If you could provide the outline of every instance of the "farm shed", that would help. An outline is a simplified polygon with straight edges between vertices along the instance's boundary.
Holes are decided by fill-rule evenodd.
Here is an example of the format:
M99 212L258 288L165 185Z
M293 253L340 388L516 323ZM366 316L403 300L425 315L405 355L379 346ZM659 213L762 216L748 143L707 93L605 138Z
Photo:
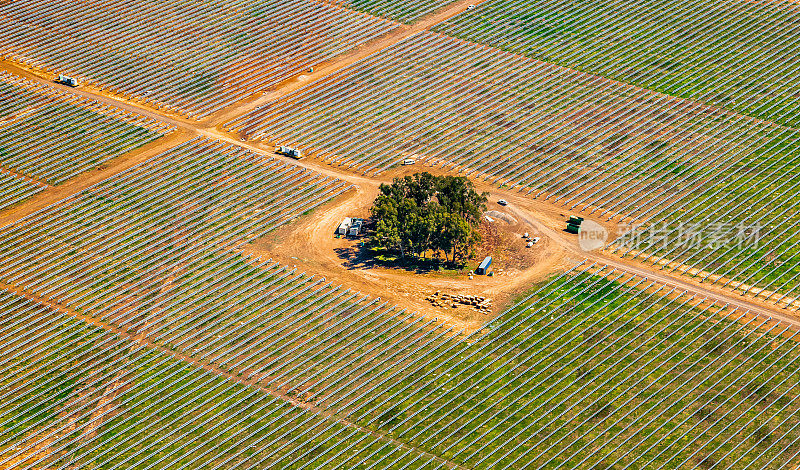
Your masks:
M487 274L492 262L492 258L491 256L487 256L480 264L475 270L475 274L483 275Z
M345 217L339 225L337 231L338 234L343 235L347 235L350 228L352 224L352 219L348 217Z

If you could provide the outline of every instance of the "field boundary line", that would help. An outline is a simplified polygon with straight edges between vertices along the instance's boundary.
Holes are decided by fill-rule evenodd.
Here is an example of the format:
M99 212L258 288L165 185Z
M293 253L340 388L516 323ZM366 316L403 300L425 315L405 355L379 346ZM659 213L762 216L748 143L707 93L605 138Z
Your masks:
M602 264L625 271L630 274L648 278L669 286L715 301L743 309L766 318L778 319L791 325L796 329L800 329L800 319L795 315L783 312L778 308L756 299L739 296L735 291L721 288L714 289L692 282L693 278L681 273L667 273L660 269L638 264L634 258L624 258L612 253L583 251L575 244L569 243L555 230L548 227L529 216L527 212L512 206L511 213L530 226L538 230L561 245L572 255L578 259L584 259ZM524 196L515 196L521 198Z
M67 88L54 82L51 78L52 74L30 67L26 67L19 63L0 58L0 69L30 81L51 87L55 91L60 91L66 94L93 100L104 103L129 112L135 113L162 123L185 129L192 130L200 125L195 123L176 114L169 113L164 110L146 106L124 97L104 92L90 85L83 84L76 88Z
M175 359L184 362L213 373L223 379L234 382L247 387L257 389L293 406L313 413L325 419L339 423L349 428L366 433L384 442L389 442L427 457L451 468L466 470L470 469L445 458L409 444L403 441L345 419L340 418L335 411L315 405L299 399L293 398L284 393L260 385L257 380L242 378L231 372L220 368L214 365L175 351L151 341L141 334L132 333L89 315L80 313L51 300L42 297L24 290L13 284L0 282L0 289L22 297L57 312L67 315L116 335L121 339L130 342L131 346L137 344L146 348L166 354Z
M221 109L200 121L209 127L215 128L232 119L237 118L268 102L278 99L307 85L324 79L342 70L367 57L374 55L399 43L416 34L427 31L441 23L468 10L470 6L482 4L489 0L459 0L423 16L411 24L398 23L396 28L363 44L344 54L336 56L321 63L312 72L287 79L275 85L274 90L265 92L260 96L252 97Z
M705 277L715 282L720 282L725 281L731 284L736 283L736 278L733 278L719 274L713 274L680 261L669 258L664 258L653 264L654 268L658 268L661 271L672 268L668 273L677 272L681 278L692 279L696 279L703 275L703 278L696 282L702 283ZM745 298L757 300L769 301L781 298L782 294L781 292L770 290L760 290L757 294L749 295L750 290L759 289L756 285L737 283L737 286L724 287L734 293L738 293ZM653 256L653 254L645 251L638 251L634 250L630 252L630 259L644 264L648 257ZM800 308L800 300L794 297L786 300L787 305L783 308L792 308L796 309ZM615 253L607 252L606 254L617 256ZM645 261L638 261L643 258Z
M736 298L734 291L729 295L718 293L713 290L694 284L681 275L675 276L655 270L651 272L644 268L639 267L612 256L598 253L586 253L586 258L592 261L605 264L610 267L623 270L629 274L653 280L659 283L685 291L687 295L694 295L706 298L711 301L728 304L730 308L739 308L750 313L769 319L784 322L791 325L795 329L800 329L800 321L793 315L780 312L755 303L748 298Z
M162 152L167 148L171 148L189 140L193 135L179 129L102 164L99 168L85 172L72 178L64 183L56 186L49 185L42 191L26 200L6 209L0 211L0 229L16 222L23 218L62 200L79 193L92 185L110 178L119 173L138 165Z
M611 255L597 255L580 251L554 231L547 230L555 240L567 247L572 254L598 261L628 270L636 270L671 286L678 285L722 302L738 305L765 316L780 318L800 328L800 320L756 300L757 304L741 297L734 291L724 293L694 285L686 275L668 275L659 269L642 267L629 260ZM174 118L151 109L88 89L77 88L68 92L93 99L176 126L177 130L139 149L138 153L155 143L165 144L174 138L174 146L196 135L200 135L236 145L261 153L269 152L251 142L241 142L229 133L207 126L203 123ZM128 157L124 155L108 163L109 168L92 174L92 181L80 184L86 177L78 177L75 181L46 190L31 198L0 213L0 227L6 226L49 205L78 192L93 183L107 178L146 159L140 154L131 161L121 163ZM319 161L298 161L288 158L279 158L284 162L311 170L324 175L334 176L353 185L370 180ZM414 24L401 28L401 33L416 28L424 29L428 23L438 21L439 16L456 15L455 6L474 4L462 0L443 12L436 12ZM5 68L18 75L57 88L50 80L5 61L0 61L0 68ZM457 38L453 39L488 48L492 47ZM511 190L505 190L508 198L513 198ZM372 41L386 41L385 36ZM753 117L742 115L748 119L759 120ZM358 54L360 48L349 54ZM512 53L493 48L506 54ZM370 46L371 42L361 47ZM210 118L219 115L215 113Z

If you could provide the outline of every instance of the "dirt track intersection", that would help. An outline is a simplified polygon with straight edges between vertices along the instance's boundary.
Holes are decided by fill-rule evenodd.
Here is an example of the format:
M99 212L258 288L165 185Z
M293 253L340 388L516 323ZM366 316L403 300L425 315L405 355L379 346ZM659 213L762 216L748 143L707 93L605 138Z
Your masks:
M429 38L499 0L414 3L428 13L406 24L353 11L347 2L320 2L326 13L364 25L365 33L333 53L297 58L300 64L266 87L253 85L250 73L262 73L275 64L234 64L211 100L191 91L173 101L167 89L136 97L106 80L88 80L76 89L55 84L45 62L21 62L8 55L0 62L1 71L110 115L171 128L172 132L110 157L63 181L43 187L0 212L0 367L8 377L0 382L0 468L295 468L530 468L633 468L757 468L776 468L796 461L795 392L800 325L790 281L784 291L742 281L762 272L787 271L781 281L792 276L792 250L774 254L765 270L716 276L683 260L648 252L636 259L617 249L584 250L580 236L564 231L567 217L581 215L615 238L630 222L607 216L602 197L586 205L521 187L461 165L444 165L440 154L412 151L416 163L365 174L336 155L312 151L301 161L277 155L274 147L288 142L278 134L251 135L228 124L280 103L301 102L306 90L319 86L411 38ZM337 238L332 231L343 217L367 217L380 184L417 171L465 175L491 196L481 229L485 241L462 273L385 267L371 259L360 238ZM734 109L669 97L662 104L676 110L745 121L751 118ZM636 114L614 106L597 114L607 126L636 131ZM494 276L472 276L469 272L485 254L495 256ZM796 129L760 118L751 121L790 141ZM702 133L706 122L690 117L696 128L682 137L728 148ZM592 78L652 99L655 94L599 75ZM7 120L32 130L46 119L25 121L25 110ZM477 42L469 47L489 56L515 55ZM353 121L368 124L372 97ZM793 147L786 146L776 165L794 161ZM630 186L620 197L625 202L644 190ZM8 167L11 178L30 178L29 172ZM483 117L499 122L500 104ZM311 140L313 135L297 126L291 130ZM525 232L539 241L526 248ZM477 138L489 145L492 135Z

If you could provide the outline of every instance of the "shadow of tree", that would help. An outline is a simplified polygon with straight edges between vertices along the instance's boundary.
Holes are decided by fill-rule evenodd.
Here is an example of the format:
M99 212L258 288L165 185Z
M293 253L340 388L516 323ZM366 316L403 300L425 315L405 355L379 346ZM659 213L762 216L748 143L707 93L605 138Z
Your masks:
M390 260L386 259L379 259L381 255L393 256L387 252L378 250L374 250L367 246L353 245L355 246L338 248L334 249L337 255L342 261L342 265L349 270L356 270L371 269L375 267L381 267L391 269L398 269L419 274L424 274L438 271L442 269L454 269L459 270L463 269L464 265L453 265L450 263L435 259L422 259L414 257L406 257L403 261L399 258Z

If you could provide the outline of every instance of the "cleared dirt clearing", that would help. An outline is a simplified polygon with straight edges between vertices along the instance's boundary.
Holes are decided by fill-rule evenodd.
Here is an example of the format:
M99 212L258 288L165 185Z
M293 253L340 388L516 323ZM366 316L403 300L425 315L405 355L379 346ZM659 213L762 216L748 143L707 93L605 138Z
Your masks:
M471 281L468 276L469 267L477 263L472 259L463 273L416 273L400 268L389 268L376 265L369 256L365 255L359 245L363 238L335 238L334 231L344 217L358 217L367 218L381 181L366 183L362 181L356 189L345 194L291 223L244 247L246 254L272 259L300 270L324 276L327 280L343 284L355 290L443 320L447 324L471 332L479 328L493 317L466 306L442 308L434 306L425 298L437 291L450 294L477 295L492 298L492 314L500 313L512 299L532 284L573 265L565 256L567 250L544 236L533 248L527 248L519 234L526 231L527 224L512 225L499 222L492 223L516 243L507 250L519 253L494 263L495 276L476 276ZM503 209L492 199L488 209Z

